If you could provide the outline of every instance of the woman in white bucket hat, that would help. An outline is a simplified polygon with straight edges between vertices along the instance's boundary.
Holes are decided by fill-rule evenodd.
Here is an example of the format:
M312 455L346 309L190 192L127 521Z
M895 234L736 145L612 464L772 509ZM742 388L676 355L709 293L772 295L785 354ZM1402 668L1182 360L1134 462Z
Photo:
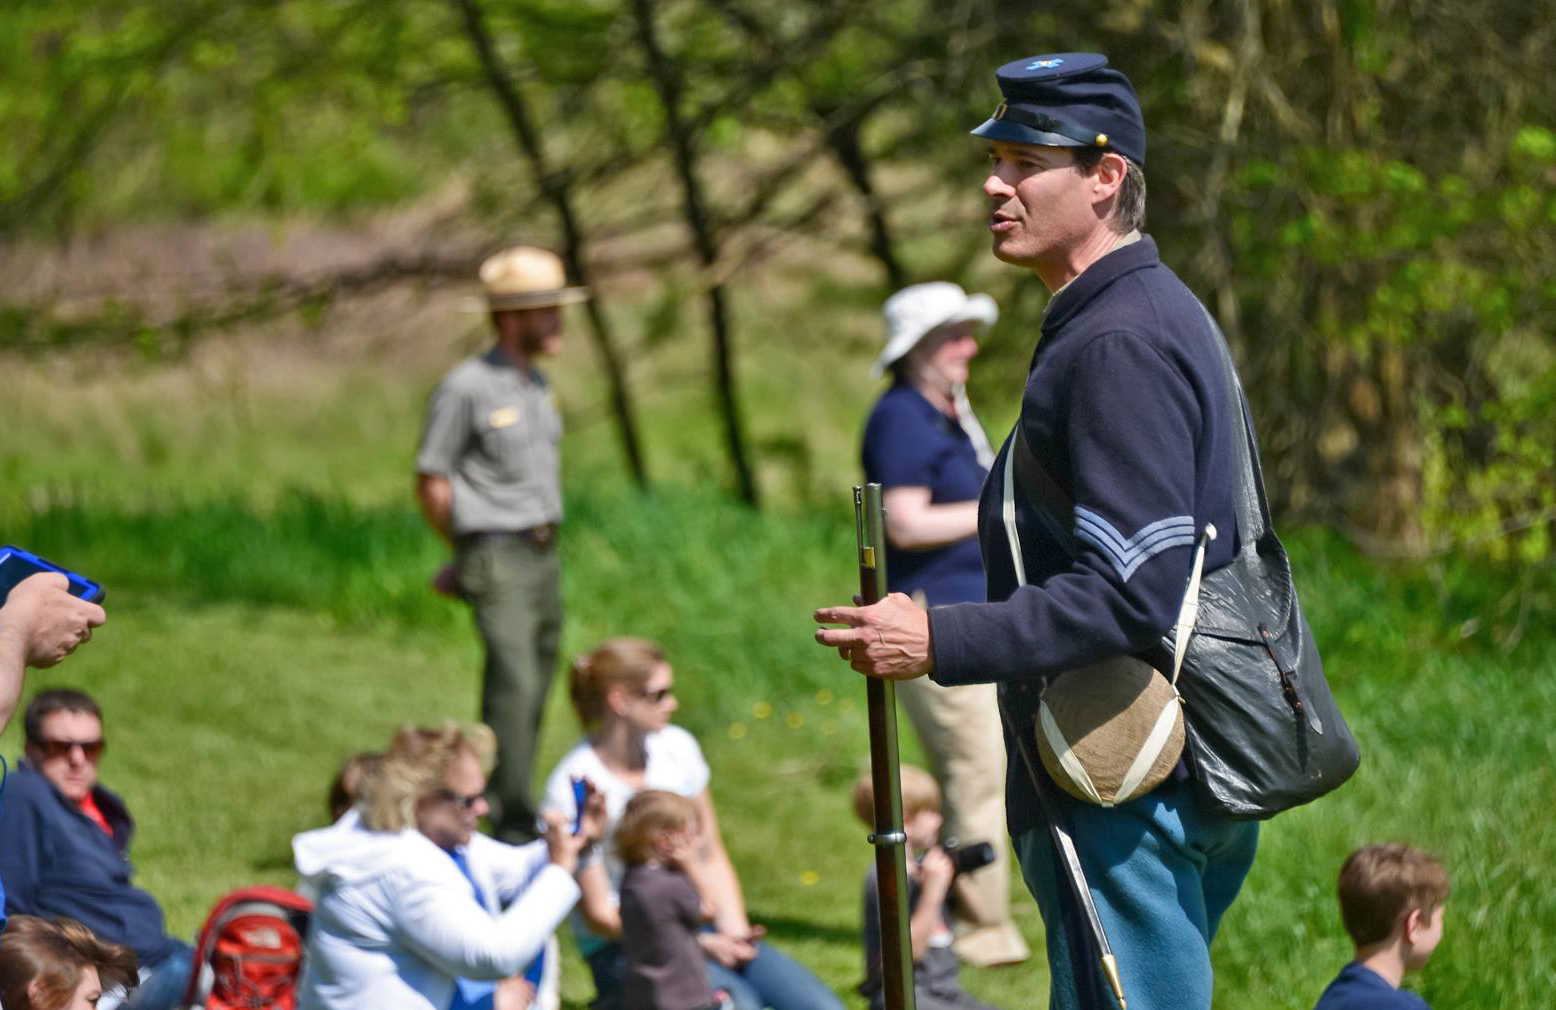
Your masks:
M988 294L969 294L952 282L931 282L906 287L884 303L887 338L871 374L890 374L893 381L877 402L865 427L862 454L867 480L881 483L886 509L888 589L909 594L923 606L985 600L985 581L976 533L978 498L994 453L964 394L970 366L978 351L977 332L998 320L997 304ZM988 841L994 844L998 860L959 882L968 915L958 922L956 953L976 966L1023 961L1030 952L1008 914L1009 864L1004 805L1005 758L994 685L944 688L922 677L898 684L898 695L911 718L946 798L946 836L963 842Z

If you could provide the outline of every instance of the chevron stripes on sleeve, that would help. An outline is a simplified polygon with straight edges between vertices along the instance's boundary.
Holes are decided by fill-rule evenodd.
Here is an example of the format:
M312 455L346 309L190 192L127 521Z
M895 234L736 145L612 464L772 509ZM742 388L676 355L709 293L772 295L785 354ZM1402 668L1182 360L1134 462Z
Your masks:
M1194 520L1188 515L1167 517L1148 524L1127 538L1095 511L1076 504L1074 511L1075 519L1075 536L1097 548L1119 574L1122 581L1126 582L1142 564L1157 554L1174 547L1194 545Z

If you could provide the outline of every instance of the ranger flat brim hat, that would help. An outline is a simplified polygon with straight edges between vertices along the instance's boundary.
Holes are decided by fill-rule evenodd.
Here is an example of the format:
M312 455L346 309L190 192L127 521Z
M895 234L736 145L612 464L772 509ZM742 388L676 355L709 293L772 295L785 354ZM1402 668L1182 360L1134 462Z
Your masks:
M1003 99L990 118L970 133L990 140L1047 146L1084 147L1115 151L1143 167L1147 148L1143 116L1135 90L1123 73L1109 66L1105 55L1088 53L1062 53L1029 57L1007 63L995 72Z
M573 304L588 299L587 288L567 285L565 272L560 258L548 250L527 246L519 246L503 250L486 259L480 267L479 276L485 290L487 307L490 311L505 311Z

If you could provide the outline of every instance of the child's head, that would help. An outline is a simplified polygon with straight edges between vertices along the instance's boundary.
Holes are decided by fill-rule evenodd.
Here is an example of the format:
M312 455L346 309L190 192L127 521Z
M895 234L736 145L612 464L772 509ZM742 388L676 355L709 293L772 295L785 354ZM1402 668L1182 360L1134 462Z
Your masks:
M1365 847L1352 853L1343 864L1338 881L1338 891L1344 925L1359 950L1402 939L1407 968L1416 969L1425 963L1441 938L1443 908L1449 894L1449 880L1443 865L1434 856L1405 844L1384 844Z
M915 849L927 849L936 844L943 819L940 812L941 794L935 779L926 771L915 766L905 764L900 767L901 796L904 830ZM853 801L856 814L865 825L874 826L874 796L872 775L868 771L857 780L853 793Z
M332 822L337 820L354 805L365 779L376 772L382 761L382 754L377 752L362 752L346 760L331 784L327 801Z
M696 805L691 799L675 793L659 790L645 790L638 793L629 801L615 830L615 842L618 853L624 864L634 867L665 856L679 835L694 835L698 828L699 817Z

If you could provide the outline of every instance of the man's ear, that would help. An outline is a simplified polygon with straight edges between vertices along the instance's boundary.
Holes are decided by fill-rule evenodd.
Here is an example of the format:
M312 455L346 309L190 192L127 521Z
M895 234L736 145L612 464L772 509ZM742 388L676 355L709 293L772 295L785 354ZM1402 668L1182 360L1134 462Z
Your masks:
M1108 151L1103 153L1092 175L1094 191L1098 197L1106 198L1115 195L1120 187L1127 173L1128 164L1123 156L1115 152Z

